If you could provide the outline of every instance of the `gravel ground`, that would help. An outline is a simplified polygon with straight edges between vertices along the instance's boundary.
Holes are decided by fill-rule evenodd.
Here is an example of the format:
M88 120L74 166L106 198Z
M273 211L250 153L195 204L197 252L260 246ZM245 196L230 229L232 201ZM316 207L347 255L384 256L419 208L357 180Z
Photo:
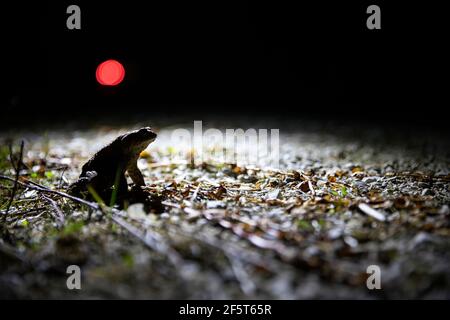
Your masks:
M8 139L13 138L17 150L18 140L25 139L22 177L57 190L63 190L77 178L82 164L99 148L122 133L142 125L153 125L159 132L158 140L142 154L139 164L146 181L144 205L137 203L131 204L117 216L94 211L58 196L50 195L64 216L63 224L55 218L55 207L38 192L21 187L6 215L12 189L11 183L2 180L0 192L2 219L0 246L0 298L70 298L229 299L310 299L333 298L370 299L419 298L450 298L450 240L449 205L450 157L447 136L422 129L380 127L348 122L344 124L301 121L262 123L249 119L238 121L204 121L204 127L231 128L272 128L279 128L279 163L275 166L264 157L252 163L223 162L214 157L223 146L217 143L206 148L210 157L200 161L191 160L197 153L182 142L171 139L174 130L182 128L192 130L193 124L179 121L177 125L166 126L167 121L141 121L132 125L106 125L80 129L72 127L2 133L1 175L15 177L9 158ZM82 290L68 290L66 268L72 264L80 265L82 274ZM378 265L381 271L381 290L368 290L366 283L369 265ZM239 150L255 149L245 143Z

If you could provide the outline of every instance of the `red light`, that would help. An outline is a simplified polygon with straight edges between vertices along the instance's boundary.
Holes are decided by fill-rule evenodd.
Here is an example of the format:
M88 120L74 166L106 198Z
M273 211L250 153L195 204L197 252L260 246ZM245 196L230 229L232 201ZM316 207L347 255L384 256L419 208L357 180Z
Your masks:
M115 60L108 60L103 62L97 67L96 74L96 78L98 82L102 85L109 86L113 86L117 85L123 81L125 74L125 70L121 63Z

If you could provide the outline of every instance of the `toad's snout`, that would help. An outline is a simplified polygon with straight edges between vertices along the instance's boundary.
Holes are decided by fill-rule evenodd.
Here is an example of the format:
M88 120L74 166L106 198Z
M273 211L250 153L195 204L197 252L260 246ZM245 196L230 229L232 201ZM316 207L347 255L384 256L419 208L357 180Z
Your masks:
M139 133L146 137L148 140L152 140L152 141L156 139L157 135L150 127L144 127L139 130Z

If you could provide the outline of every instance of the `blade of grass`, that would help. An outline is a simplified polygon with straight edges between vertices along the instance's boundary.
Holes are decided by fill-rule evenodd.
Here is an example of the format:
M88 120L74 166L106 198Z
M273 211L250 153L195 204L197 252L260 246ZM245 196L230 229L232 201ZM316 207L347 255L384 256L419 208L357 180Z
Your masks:
M92 186L88 185L87 188L89 192L97 203L102 206L105 204L103 200L100 196Z
M113 207L116 202L119 185L120 181L121 173L121 169L119 166L116 171L116 173L114 183L114 187L113 191L111 195L110 203L110 207Z

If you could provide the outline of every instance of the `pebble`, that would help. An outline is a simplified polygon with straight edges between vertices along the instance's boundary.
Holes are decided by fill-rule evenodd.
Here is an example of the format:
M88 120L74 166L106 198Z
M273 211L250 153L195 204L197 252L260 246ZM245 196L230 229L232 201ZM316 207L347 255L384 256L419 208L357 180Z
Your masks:
M372 183L378 181L379 178L374 176L368 176L370 177L366 177L362 179L363 182L368 183Z
M424 196L429 195L433 195L434 193L433 191L427 188L426 188L422 190L421 195Z

